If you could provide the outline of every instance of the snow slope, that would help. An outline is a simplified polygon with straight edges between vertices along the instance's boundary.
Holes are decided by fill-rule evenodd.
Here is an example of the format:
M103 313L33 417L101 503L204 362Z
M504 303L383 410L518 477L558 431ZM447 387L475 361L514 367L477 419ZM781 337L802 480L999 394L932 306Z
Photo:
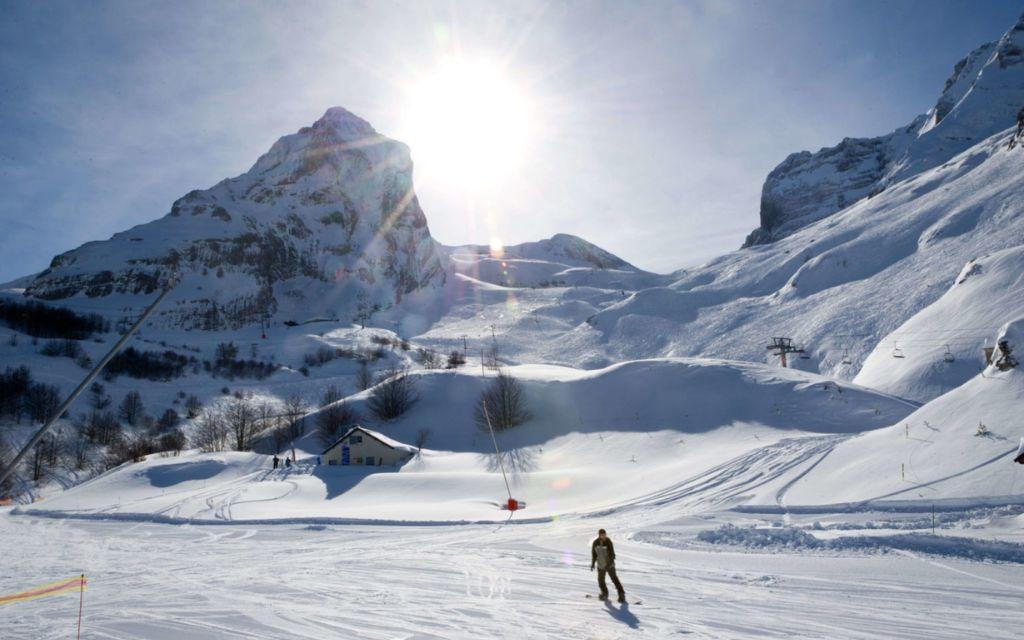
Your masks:
M753 246L724 256L682 275L668 287L641 291L598 312L587 325L580 325L563 344L577 352L601 351L614 360L664 355L683 356L716 356L764 362L769 356L765 348L772 336L789 336L806 349L808 360L796 360L794 365L850 379L882 339L943 294L970 260L1019 245L1024 234L1024 187L1020 171L1024 149L1006 149L1009 133L993 136L942 165L891 186L883 192L768 245ZM986 318L983 331L990 334L1010 317L1000 314Z
M816 451L821 442L816 434L851 434L898 421L914 407L895 398L802 372L753 364L694 360L655 360L620 364L593 372L549 366L516 366L510 371L523 381L533 419L498 436L516 496L529 504L522 517L533 519L634 505L645 501L670 502L662 493L726 460L782 441L784 452L798 454L801 447ZM371 422L367 425L402 443L414 442L420 429L429 429L426 451L399 469L314 466L320 443L313 431L299 444L304 454L297 469L272 471L268 456L249 453L188 454L178 457L151 456L147 462L126 465L34 505L32 509L109 517L250 521L263 520L314 521L333 520L440 521L498 520L505 491L490 439L472 420L473 407L487 379L475 372L429 371L417 374L420 399L407 414L389 423ZM767 468L768 478L793 470L808 459L804 455L779 456L777 469ZM368 418L365 392L347 400ZM767 469L758 466L749 476L760 476Z
M840 444L787 492L786 500L789 505L806 504L908 501L973 504L989 501L1024 502L1024 479L1020 466L1012 461L1024 433L1019 411L1024 397L1024 375L1019 366L1005 371L990 366L966 383L928 403L891 427L861 434ZM1024 318L1007 326L994 338L999 341L1007 340L1014 346L1022 345ZM984 426L984 433L979 435L979 424Z
M873 196L893 184L944 163L979 142L999 132L1012 123L1024 99L1024 21L1023 17L997 41L983 44L957 63L936 104L927 113L917 116L910 124L884 136L866 139L844 139L839 145L812 153L805 151L791 155L770 173L764 184L761 201L761 226L748 237L746 246L774 241L846 207L863 198Z
M917 313L881 341L869 355L855 380L859 384L922 402L959 386L976 375L986 364L981 356L985 347L994 347L993 326L1024 316L1024 245L977 257L967 263L943 296Z

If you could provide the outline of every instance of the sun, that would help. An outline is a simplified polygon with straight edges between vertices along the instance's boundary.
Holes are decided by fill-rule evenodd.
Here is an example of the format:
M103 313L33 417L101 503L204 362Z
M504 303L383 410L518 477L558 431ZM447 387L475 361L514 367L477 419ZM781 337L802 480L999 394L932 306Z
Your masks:
M432 182L446 182L469 191L490 187L512 177L518 165L523 162L530 135L530 104L521 88L498 66L486 61L451 58L440 63L432 70L423 74L412 83L407 98L403 120L404 138L409 145L419 173Z

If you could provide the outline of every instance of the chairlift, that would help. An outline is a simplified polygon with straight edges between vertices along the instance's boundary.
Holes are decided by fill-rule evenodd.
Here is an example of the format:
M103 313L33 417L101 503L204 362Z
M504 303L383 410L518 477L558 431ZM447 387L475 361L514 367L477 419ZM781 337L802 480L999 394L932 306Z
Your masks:
M943 355L943 360L948 363L955 362L955 357L952 353L948 344L945 344L945 352Z
M901 359L905 358L904 354L901 348L896 343L892 352L892 357Z
M841 364L846 365L852 364L852 360L849 355L848 350L849 349L844 349L843 355L842 357Z

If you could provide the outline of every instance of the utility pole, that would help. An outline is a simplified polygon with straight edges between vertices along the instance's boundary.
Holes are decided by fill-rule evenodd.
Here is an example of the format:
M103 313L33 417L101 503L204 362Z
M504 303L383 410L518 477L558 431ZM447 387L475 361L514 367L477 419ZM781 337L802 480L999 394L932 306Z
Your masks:
M463 352L464 354L468 354L467 334L462 334L460 337L463 343Z
M765 348L774 352L771 354L780 356L782 368L787 368L787 353L803 353L805 349L799 348L794 346L791 338L781 337L772 337L772 343Z

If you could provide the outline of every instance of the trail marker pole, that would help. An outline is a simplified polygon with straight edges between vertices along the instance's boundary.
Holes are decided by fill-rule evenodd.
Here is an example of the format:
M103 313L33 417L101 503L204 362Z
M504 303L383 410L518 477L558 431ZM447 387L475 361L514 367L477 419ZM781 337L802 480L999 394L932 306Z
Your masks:
M78 623L77 627L76 640L80 640L81 626L83 609L84 599L84 589L86 581L85 573L81 574L80 595L80 604L78 616Z

